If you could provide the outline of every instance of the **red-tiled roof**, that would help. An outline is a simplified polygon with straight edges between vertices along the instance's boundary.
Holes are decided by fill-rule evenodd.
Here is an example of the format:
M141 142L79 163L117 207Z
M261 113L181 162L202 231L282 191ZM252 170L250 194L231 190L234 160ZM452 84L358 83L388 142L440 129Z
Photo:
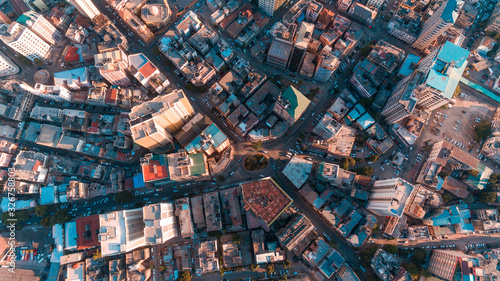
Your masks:
M165 165L161 165L159 161L155 160L150 160L148 165L142 165L143 174L144 180L145 182L159 180L168 178L168 167Z
M77 243L78 250L83 249L100 246L100 243L98 239L98 234L100 226L99 219L99 215L92 215L94 216L82 217L76 219Z
M105 103L110 103L115 104L118 91L119 90L115 88L111 88L107 90L105 97Z
M241 184L242 192L246 207L246 209L250 209L258 216L265 221L267 225L271 225L274 221L293 201L271 178L264 179L252 182Z
M462 198L466 198L467 197L469 193L467 189L468 189L468 185L450 176L448 176L444 182L442 186L442 189L447 191L458 197Z
M43 163L39 160L38 159L32 169L33 171L37 171L40 165L41 166Z
M144 66L139 69L139 72L146 78L150 76L156 71L156 67L150 62L148 61Z
M79 61L80 56L79 55L77 52L78 52L78 48L74 46L67 46L65 50L64 59L67 62Z

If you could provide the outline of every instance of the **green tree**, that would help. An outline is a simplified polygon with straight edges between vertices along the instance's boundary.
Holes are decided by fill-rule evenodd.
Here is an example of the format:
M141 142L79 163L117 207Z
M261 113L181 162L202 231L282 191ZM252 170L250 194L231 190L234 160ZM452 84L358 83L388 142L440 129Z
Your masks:
M94 259L92 260L98 260L102 258L102 255L100 250L98 249L94 254L92 258Z
M192 277L191 278L191 273L188 271L182 271L177 280L180 281L191 281Z
M119 204L127 202L131 200L135 197L134 194L128 191L122 191L118 193L117 193L115 197L115 202Z
M33 61L34 64L38 66L43 64L43 61L41 59L37 58Z
M32 61L29 59L22 55L18 55L18 58L21 63L26 66L28 66L32 65Z
M497 196L496 192L482 191L480 191L477 197L478 197L478 200L484 203L492 203L496 201L497 200Z
M473 177L477 177L479 176L479 172L476 170L467 170L467 174L473 176Z
M412 260L414 264L420 264L418 265L424 264L427 256L426 250L422 249L418 249L414 251L416 252L415 253Z
M397 246L395 245L390 244L386 244L385 246L384 244L384 250L391 254L397 254L398 250Z
M372 176L374 173L374 169L372 167L368 166L364 166L354 171L358 174L366 176Z
M328 245L333 248L336 248L338 245L338 243L332 240L330 240L329 242L328 240Z
M285 260L283 264L285 269L291 269L291 265L290 261L286 260Z
M167 266L163 265L160 265L159 270L161 272L165 272L167 270Z
M273 273L275 270L275 264L273 263L269 263L271 264L268 264L266 268L266 272L269 274Z
M371 259L372 259L375 253L378 249L378 247L377 246L373 246L371 247L360 251L360 258L363 265L366 266L370 266Z
M474 130L476 136L475 140L478 142L484 140L491 135L492 131L491 122L485 119L482 119L478 125L477 124Z
M453 96L454 97L456 97L459 93L460 95L461 90L459 85L458 85L455 90Z
M374 45L370 44L368 44L364 46L360 51L361 55L364 57L366 57L371 51L374 47Z
M496 173L495 173L491 174L491 175L489 179L489 183L492 184L497 184L499 182L500 178L500 174Z
M52 226L51 222L51 218L49 217L45 217L41 219L41 223L40 224L45 227L48 227Z
M412 277L414 279L416 279L418 277L419 273L419 268L414 264L410 263L406 263L402 265Z
M242 236L238 234L234 234L232 237L232 242L238 244L240 244L242 241Z
M45 217L48 212L48 207L44 205L39 205L35 207L35 212L36 216L41 217Z
M71 219L71 217L67 211L68 210L62 209L58 210L57 210L55 214L52 218L52 225L57 224L63 224L70 221Z
M254 272L259 268L259 265L255 264L251 264L249 267L250 270Z
M16 219L16 222L19 223L30 218L30 213L26 210L17 210L17 211L10 213L12 212L3 212L1 215L1 219L4 225L9 226L9 224L13 221L9 221L9 219Z
M450 201L454 200L454 197L448 193L446 191L442 196L443 202L446 203L450 202Z
M262 142L260 141L256 141L258 142L254 142L252 145L252 146L254 150L255 151L257 152L261 150L262 146Z
M350 170L348 169L356 164L356 162L352 157L348 157L343 160L341 164L341 168L343 168L345 170Z
M380 229L380 225L378 224L376 224L372 230L372 232L375 236L376 235L379 233Z
M157 45L155 44L151 49L152 53L156 56L159 56L161 53Z
M379 158L379 156L375 154L371 155L366 158L366 161L373 162L377 162Z
M442 170L442 171L438 173L438 176L442 178L445 178L451 174L447 171L446 170Z

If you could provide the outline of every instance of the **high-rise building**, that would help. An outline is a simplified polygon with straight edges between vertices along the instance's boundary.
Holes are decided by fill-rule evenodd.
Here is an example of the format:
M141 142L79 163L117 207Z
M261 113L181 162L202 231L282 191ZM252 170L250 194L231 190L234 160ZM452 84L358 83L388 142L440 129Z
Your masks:
M439 8L433 14L424 24L419 36L416 40L412 45L412 47L417 49L422 50L426 49L429 45L452 26L453 26L455 22L458 17L458 14L456 10L457 6L457 0L449 0L444 2L443 2Z
M332 54L332 50L330 46L325 46L322 51L318 58L318 62L314 77L314 80L321 82L327 82L336 70L340 63L337 57Z
M308 23L303 21L299 28L296 38L295 44L292 51L291 55L288 69L292 72L297 72L302 64L302 62L306 54L309 42L312 38L312 36L314 29L314 24Z
M143 208L138 208L134 209L116 211L99 215L99 221L100 227L98 236L101 246L101 252L103 257L127 252L143 246L145 241L144 232L145 226L143 218Z
M128 58L122 50L119 49L117 50L94 55L95 64L99 71L102 77L109 81L113 85L117 85L124 86L130 84L130 79L126 71L128 68Z
M259 0L259 9L261 9L264 13L270 17L273 17L275 11L283 5L286 1L287 0Z
M47 42L51 44L54 44L62 39L62 34L46 19L42 15L37 13L33 11L29 11L20 16L17 20L17 22L29 27L29 28Z
M375 182L370 194L367 209L379 215L384 216L400 217L402 215L408 199L414 188L414 186L400 178L396 178L394 179L380 180Z
M385 2L385 0L368 0L366 4L366 6L376 8L376 9L380 9L380 8Z
M353 2L353 0L338 0L337 3L337 8L341 11L347 13L347 12L349 9L349 8Z
M489 19L489 22L485 30L487 32L491 32L489 31L496 32L500 32L500 2L498 2L495 7Z
M28 28L14 21L6 30L0 30L0 38L5 44L24 56L32 61L39 59L43 60L48 57L51 49L51 46L36 34Z
M148 149L152 149L167 145L172 142L172 135L180 130L194 115L194 110L182 90L176 90L166 95L159 96L150 101L148 101L132 108L129 121L132 133L133 140L138 144Z
M464 71L467 65L468 51L448 41L441 47L436 49L431 53L420 61L415 71L397 84L381 113L385 118L388 123L392 124L410 115L417 106L423 109L433 110L447 104L452 98Z
M178 231L176 221L175 212L175 208L174 204L170 202L171 203L161 203L149 205L143 207L144 234L145 238L145 245L162 244L178 235Z
M79 12L85 15L91 19L92 19L98 15L101 14L97 7L93 4L92 0L66 0L70 3L77 8Z
M7 57L4 53L0 52L0 77L18 73L19 72L19 68Z
M271 45L267 54L267 64L279 68L286 69L288 62L293 46L293 42L295 35L296 27L295 23L287 27L279 22L274 29L273 36L274 34L274 39Z
M26 0L23 2L33 10L37 10L43 13L49 10L49 9L46 3L42 0Z

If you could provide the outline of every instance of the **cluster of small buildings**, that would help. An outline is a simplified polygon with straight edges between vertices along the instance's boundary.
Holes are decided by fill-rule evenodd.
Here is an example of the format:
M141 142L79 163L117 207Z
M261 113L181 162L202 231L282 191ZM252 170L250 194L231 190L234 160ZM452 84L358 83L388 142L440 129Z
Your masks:
M2 144L2 167L10 167L12 161L12 168L16 169L15 182L12 187L19 196L19 201L24 203L16 204L16 209L24 209L33 207L36 205L47 205L61 203L68 203L73 201L111 194L125 189L125 174L123 169L106 165L99 164L92 161L75 161L71 158L62 156L53 155L49 156L43 153L32 151L22 150L17 153L17 145L3 139ZM8 198L4 197L1 204L2 210L7 210ZM2 170L2 178L5 179L8 174L7 170ZM38 195L39 200L33 198ZM30 198L26 200L21 200L24 198Z
M457 278L473 280L471 279L495 279L499 277L499 272L497 266L500 253L498 249L492 249L466 254L460 251L452 250L433 250L430 260L428 270L430 273L444 280L454 280Z
M340 66L340 60L352 53L363 33L363 27L340 15L336 15L332 12L324 8L322 4L314 1L303 0L296 3L287 13L280 22L276 23L268 32L259 43L252 47L252 53L258 60L267 51L266 61L268 65L294 73L319 82L327 82ZM355 13L361 13L358 9L354 8ZM360 17L357 14L352 17Z
M210 5L213 3L218 1L207 1L208 6L215 12L211 16L212 23L213 23L226 31L231 38L237 46L243 47L248 46L251 42L255 42L257 36L258 36L262 33L269 22L270 18L253 9L249 2L240 6L238 2L233 0L228 2L225 6Z
M468 6L470 4L460 3L458 6L458 1L452 0L439 1L428 5L430 1L412 1L408 0L401 3L388 25L387 28L388 33L426 54L430 53L444 43L444 41L450 41L460 46L464 40L465 28L468 28L474 21L476 12Z
M243 183L236 187L217 192L212 192L190 198L184 197L171 202L152 204L139 208L115 211L96 215L78 218L63 225L57 224L52 228L55 245L51 258L51 267L60 267L60 274L70 276L85 276L98 274L102 278L106 276L119 276L120 280L146 280L153 274L154 254L150 246L163 244L176 237L189 238L201 233L217 233L223 230L234 233L223 235L220 239L208 237L161 248L160 262L166 269L164 275L169 280L175 280L181 271L194 269L197 275L218 271L222 268L228 268L284 261L284 252L275 242L267 240L261 227L268 230L270 225L284 212L289 208L293 201L270 177L251 182ZM235 236L240 236L241 241L234 240ZM287 243L280 241L287 248Z
M401 266L401 260L395 255L389 253L382 249L378 249L371 261L370 265L380 279L384 281L399 280L404 281L408 281L413 280L409 273Z

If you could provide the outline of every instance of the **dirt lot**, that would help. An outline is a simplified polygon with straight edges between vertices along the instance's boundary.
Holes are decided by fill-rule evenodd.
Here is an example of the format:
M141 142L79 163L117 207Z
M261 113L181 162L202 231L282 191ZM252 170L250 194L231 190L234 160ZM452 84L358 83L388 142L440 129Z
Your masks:
M476 118L486 118L490 120L493 116L495 108L491 105L478 100L474 97L469 95L462 97L460 95L456 97L456 103L452 108L442 109L438 109L433 112L429 121L428 128L421 137L420 139L436 141L446 140L450 142L457 142L456 147L460 146L459 142L465 146L462 150L469 151L471 155L476 156L479 145L474 142L475 135L474 132L474 127Z

